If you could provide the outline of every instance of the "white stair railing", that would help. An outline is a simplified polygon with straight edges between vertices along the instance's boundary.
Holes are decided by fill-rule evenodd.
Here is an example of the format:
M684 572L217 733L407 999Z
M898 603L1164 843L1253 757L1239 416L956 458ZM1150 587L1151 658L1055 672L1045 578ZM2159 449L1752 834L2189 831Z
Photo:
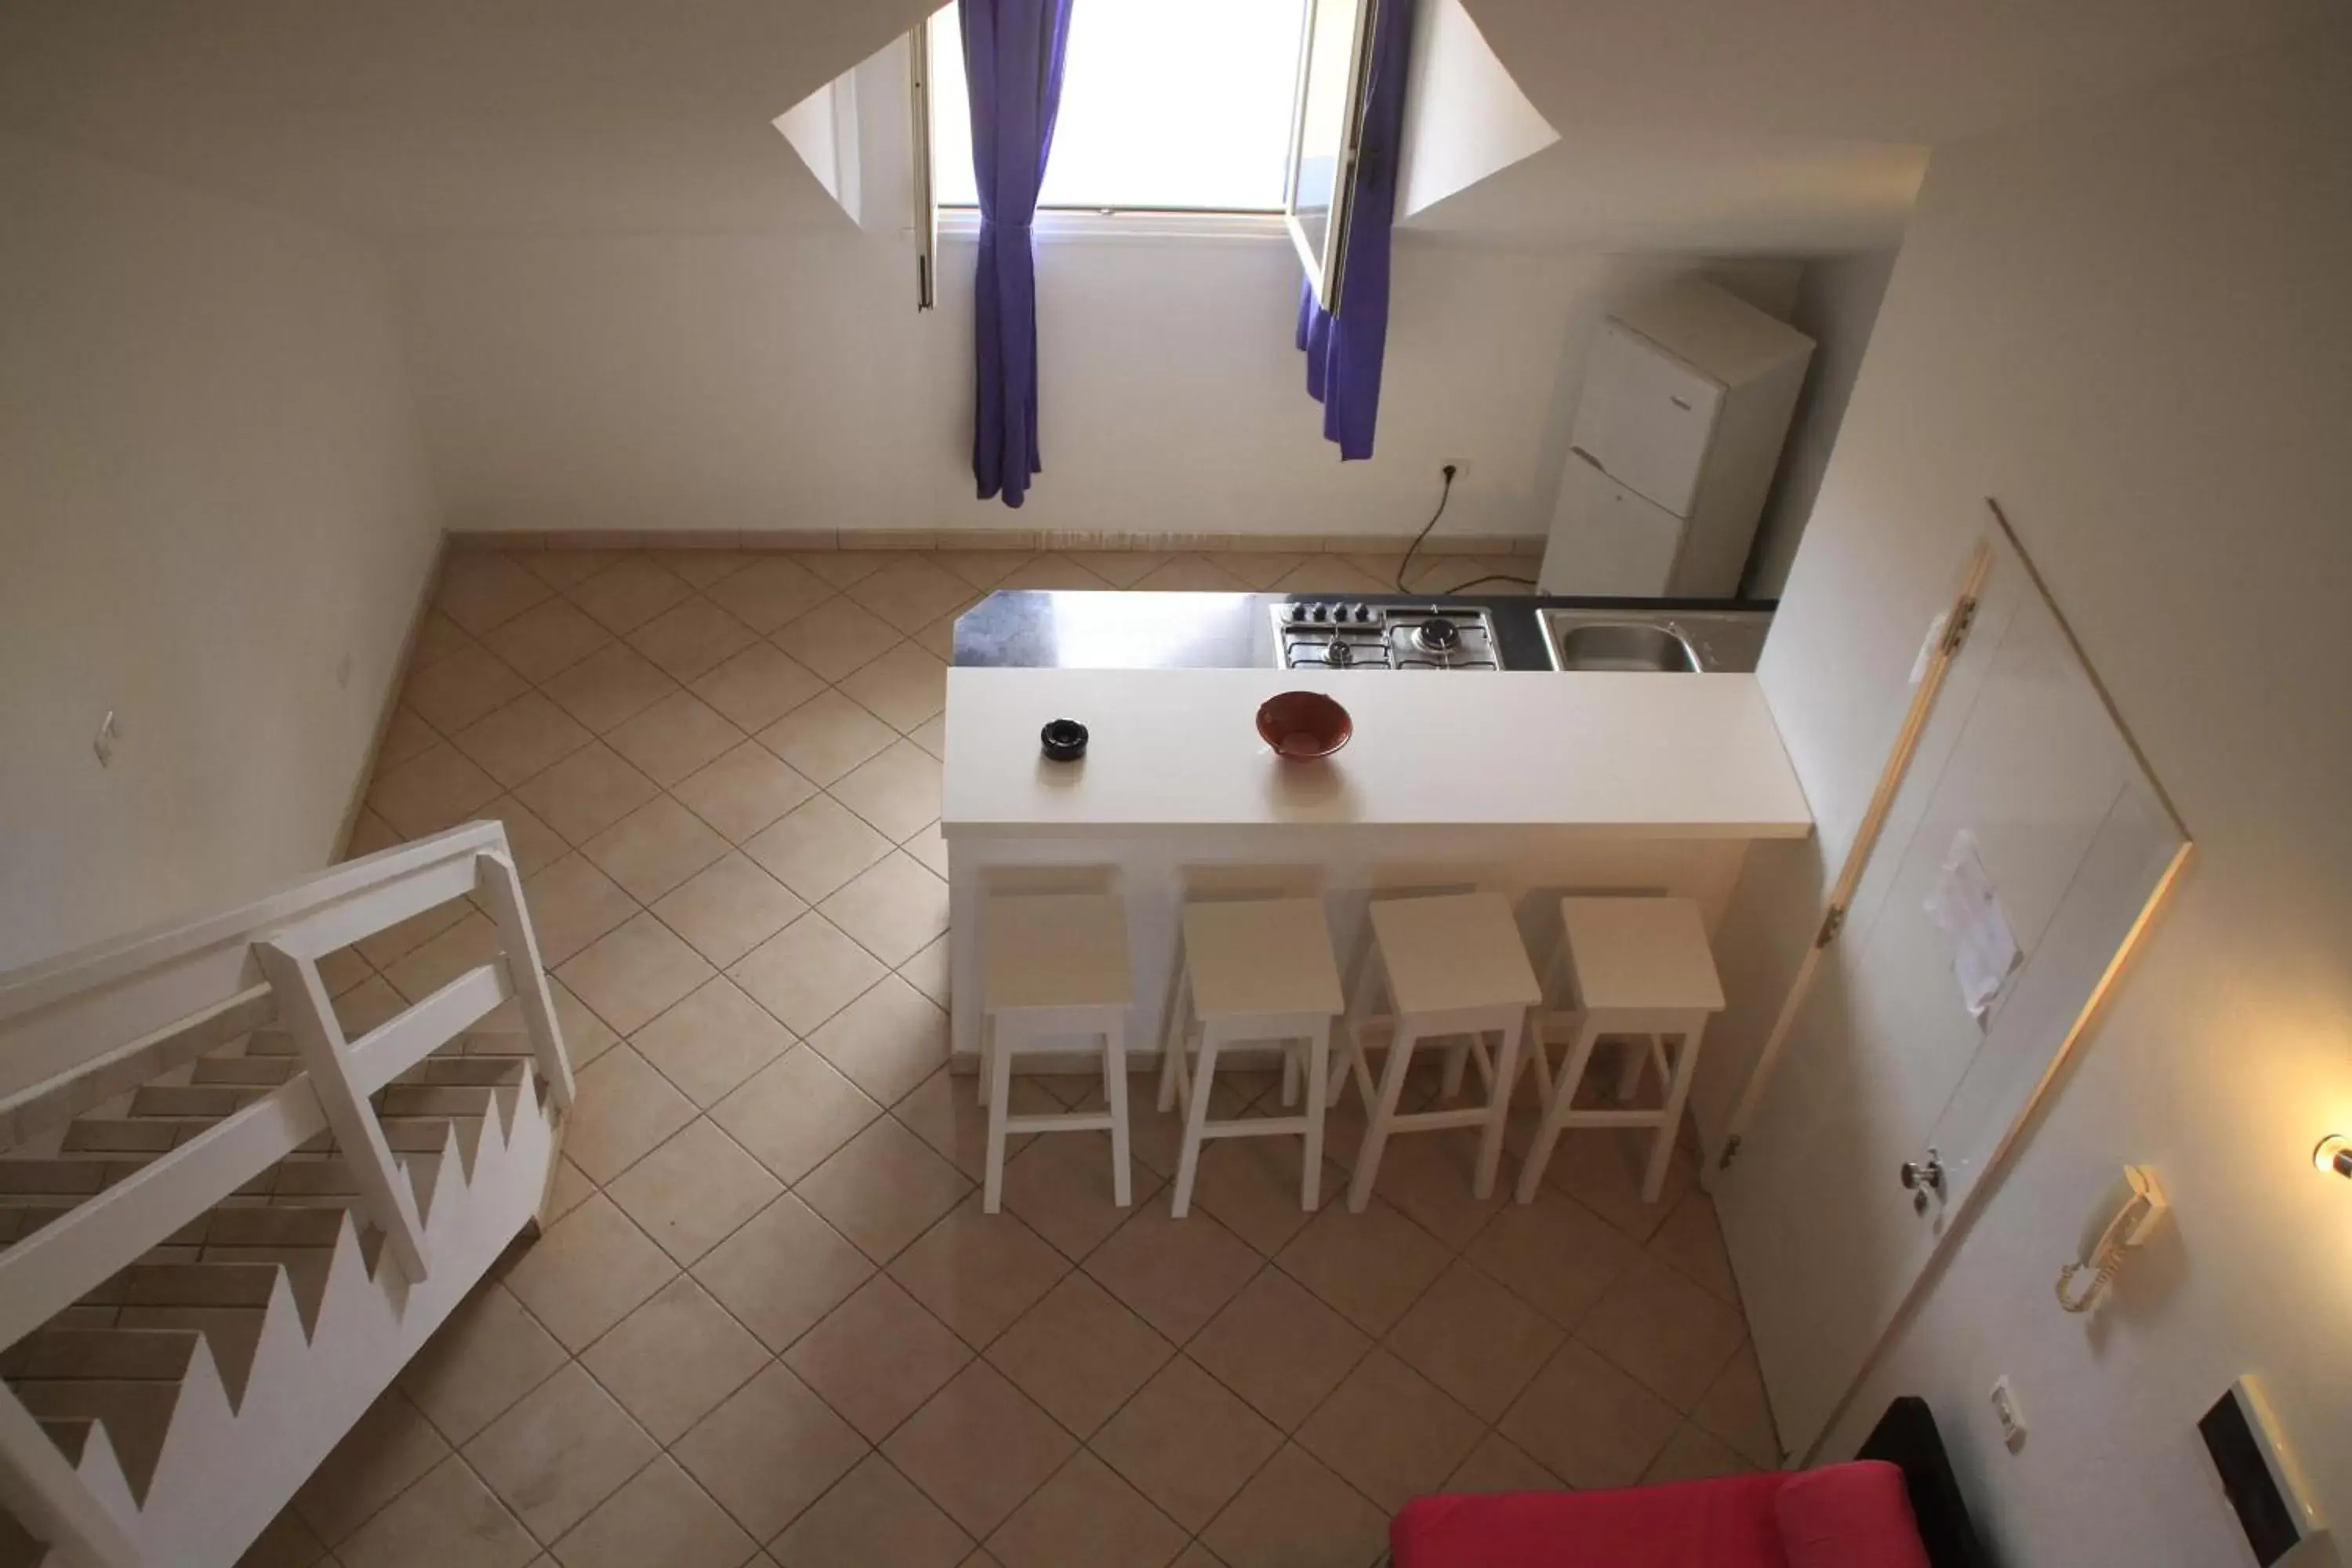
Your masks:
M276 1017L295 1042L303 1072L166 1152L0 1254L0 1350L14 1344L324 1131L330 1130L360 1189L359 1215L381 1231L402 1273L420 1282L429 1268L415 1193L390 1150L369 1097L513 997L548 1099L559 1115L572 1104L574 1085L511 855L501 825L486 821L350 862L233 910L108 942L0 978L0 1146L15 1146ZM488 910L499 933L498 953L355 1041L345 1037L320 973L319 960L429 909L467 896ZM103 1568L138 1568L133 1523L88 1485L13 1393L0 1384L0 1500L34 1535Z

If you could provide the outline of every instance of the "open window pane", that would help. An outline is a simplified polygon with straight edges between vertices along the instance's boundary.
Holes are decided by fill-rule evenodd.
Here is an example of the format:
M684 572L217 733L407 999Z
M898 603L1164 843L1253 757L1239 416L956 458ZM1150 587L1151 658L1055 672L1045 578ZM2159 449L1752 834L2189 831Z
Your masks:
M1304 0L1085 0L1075 7L1066 57L1062 100L1040 206L1072 208L1156 208L1276 212L1282 207ZM950 5L930 18L935 192L942 206L976 205L968 95L956 10Z

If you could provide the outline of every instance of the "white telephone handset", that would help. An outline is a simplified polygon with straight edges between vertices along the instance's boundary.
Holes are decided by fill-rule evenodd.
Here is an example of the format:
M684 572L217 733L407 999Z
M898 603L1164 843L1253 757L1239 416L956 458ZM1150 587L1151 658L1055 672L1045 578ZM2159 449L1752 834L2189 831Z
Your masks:
M2118 1201L2103 1208L2095 1230L2086 1231L2082 1257L2063 1268L2056 1284L2057 1298L2064 1310L2076 1313L2087 1311L2099 1301L2129 1250L2142 1245L2154 1232L2168 1210L2168 1202L2153 1172L2145 1166L2124 1165L2123 1180L2115 1195ZM2095 1278L2077 1293L2072 1287L2076 1276L2087 1269Z

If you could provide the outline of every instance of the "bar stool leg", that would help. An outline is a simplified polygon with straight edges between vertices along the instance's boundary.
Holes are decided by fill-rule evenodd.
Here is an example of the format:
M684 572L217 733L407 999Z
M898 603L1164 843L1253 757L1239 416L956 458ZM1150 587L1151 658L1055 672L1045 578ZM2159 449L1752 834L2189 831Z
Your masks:
M1488 1086L1489 1108L1482 1132L1473 1197L1482 1201L1492 1195L1499 1168L1506 1124L1517 1074L1527 1019L1524 1010L1500 1029L1493 1071Z
M1348 1205L1350 1212L1361 1212L1367 1205L1377 1178L1377 1170L1401 1097L1402 1088L1419 1034L1401 1015L1398 1018L1381 1082L1378 1102L1370 1109L1368 1123L1349 1191Z
M1623 1061L1614 1096L1620 1103L1631 1104L1639 1091L1644 1068L1657 1047L1652 1037L1637 1036L1628 1041Z
M1695 1073L1706 1014L1694 1015L1685 1027L1665 1098L1664 1119L1658 1131L1644 1175L1643 1193L1644 1203L1655 1203L1660 1197Z
M1171 1218L1186 1217L1199 1162L1210 1098L1213 1088L1216 1054L1222 1042L1222 1032L1215 1022L1203 1025L1198 1064L1192 1075L1185 1106L1185 1125L1174 1192L1171 1201Z
M1123 1017L1112 1021L1105 1029L1103 1065L1106 1098L1110 1116L1115 1205L1123 1208L1131 1204L1131 1185L1125 1040L1125 1021Z
M1008 1116L1012 1041L1007 1039L1000 1021L992 1020L989 1031L991 1050L984 1067L985 1079L983 1100L989 1107L988 1138L983 1195L983 1213L1000 1213Z
M1553 1081L1549 1102L1535 1139L1520 1166L1514 1194L1515 1201L1522 1205L1533 1201L1579 1084L1589 1065L1600 1032L1597 1021L1590 1015L1579 1026L1576 1038Z
M1304 1139L1301 1194L1302 1209L1311 1212L1318 1208L1327 1088L1329 1068L1331 1023L1328 1018L1320 1021L1306 1044L1307 1061L1305 1113L1307 1124Z
M1188 963L1180 943L1176 973L1169 1012L1169 1025L1163 1043L1163 1054L1157 1097L1157 1109L1163 1113L1171 1109L1184 1096L1186 1071L1185 1057L1192 1020L1192 994Z
M1282 1046L1283 1066L1283 1077L1281 1093L1281 1104L1286 1108L1298 1103L1299 1072L1300 1060L1297 1047L1299 1043L1285 1041Z
M984 1108L992 1103L992 1064L994 1058L995 1022L992 1016L983 1015L982 1021L976 1092L977 1104Z

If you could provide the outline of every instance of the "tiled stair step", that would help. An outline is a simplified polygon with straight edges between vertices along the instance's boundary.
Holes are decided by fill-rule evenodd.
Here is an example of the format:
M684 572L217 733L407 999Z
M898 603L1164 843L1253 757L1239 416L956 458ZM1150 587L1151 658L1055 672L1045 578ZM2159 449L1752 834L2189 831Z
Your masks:
M39 1420L39 1426L65 1456L69 1464L79 1466L87 1449L89 1440L97 1425L95 1419L87 1417L62 1417Z
M144 1328L66 1329L44 1327L13 1346L0 1359L0 1373L13 1383L29 1379L89 1379L177 1382L184 1376L200 1335L191 1328Z
M127 1155L117 1158L79 1159L54 1156L0 1157L0 1194L90 1195L131 1174L149 1162L145 1156Z
M261 1096L262 1090L249 1087L220 1085L169 1085L150 1083L134 1091L129 1111L131 1118L166 1118L218 1121Z
M241 1407L266 1319L264 1309L228 1307L139 1306L119 1309L116 1327L127 1330L185 1330L199 1332L205 1338L233 1408Z
M16 1381L11 1385L29 1413L43 1420L88 1419L101 1423L136 1499L144 1502L180 1394L179 1381L73 1379Z
M499 1055L449 1056L436 1053L394 1079L394 1086L457 1086L501 1087L519 1082L521 1075L533 1066L530 1058Z
M192 1063L192 1081L197 1085L242 1085L266 1088L289 1081L302 1070L299 1060L290 1056L226 1055L202 1057Z

